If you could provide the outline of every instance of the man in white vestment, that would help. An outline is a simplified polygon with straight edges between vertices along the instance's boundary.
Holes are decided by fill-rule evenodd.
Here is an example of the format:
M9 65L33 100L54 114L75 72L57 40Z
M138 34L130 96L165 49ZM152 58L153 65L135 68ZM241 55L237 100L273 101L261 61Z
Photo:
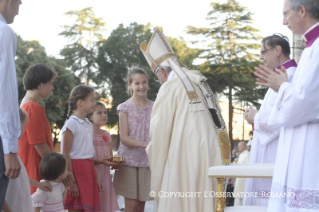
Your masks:
M268 125L276 129L281 127L276 160L270 198L268 206L268 212L311 212L319 210L319 168L317 159L319 154L319 77L319 0L285 0L284 3L283 13L284 17L283 22L294 34L301 34L306 42L306 46L303 52L299 63L294 75L292 82L288 82L288 77L283 68L281 70L277 69L277 73L265 66L256 67L257 84L269 87L278 92L276 101L268 119Z
M279 137L280 127L272 131L272 127L267 125L268 120L270 113L274 107L277 97L277 93L269 87L259 111L252 108L247 109L244 115L245 118L249 123L254 124L254 136L252 142L252 148L250 156L249 163L275 163ZM289 82L293 80L293 75L296 69L297 65L295 61L290 59L290 47L288 38L279 34L274 34L263 39L262 44L260 58L268 68L274 70L283 66L284 66L288 74ZM244 197L244 205L254 205L267 206L270 192L272 179L266 178L248 178L246 181L246 185L245 192L253 192L258 195Z
M235 186L234 189L234 193L235 197L234 206L241 206L243 203L243 197L244 197L243 193L245 189L245 184L246 178L236 178ZM243 141L242 141L238 143L238 149L240 153L237 164L244 164L249 162L249 157L250 153L249 152L246 148L246 143Z
M218 104L209 87L206 82L206 78L198 71L190 70L184 67L182 68L168 42L166 38L160 31L156 30L153 35L148 44L142 43L141 50L149 63L153 72L156 74L159 68L163 66L170 66L173 70L175 74L161 86L154 104L151 117L150 134L151 140L146 150L148 156L151 173L151 192L154 197L154 211L163 212L177 211L188 212L202 212L215 211L216 203L215 197L209 196L208 192L217 191L217 185L216 179L208 177L208 171L209 167L223 164L222 154L219 142L219 137L224 141L229 141L225 124L222 118ZM230 146L225 152L229 164L230 160Z

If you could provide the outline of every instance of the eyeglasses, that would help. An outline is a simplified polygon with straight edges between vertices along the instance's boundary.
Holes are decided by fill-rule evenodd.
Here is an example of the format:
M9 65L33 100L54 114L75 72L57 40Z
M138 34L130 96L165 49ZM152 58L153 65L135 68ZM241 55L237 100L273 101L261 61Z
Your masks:
M283 12L283 17L286 18L287 18L287 17L289 13L289 11L293 10L291 9L287 10Z
M160 70L164 70L163 69L159 67L154 73L157 75L157 74Z
M270 50L274 49L276 47L271 47L273 48L266 49L262 51L261 52L261 56L265 56L266 53Z

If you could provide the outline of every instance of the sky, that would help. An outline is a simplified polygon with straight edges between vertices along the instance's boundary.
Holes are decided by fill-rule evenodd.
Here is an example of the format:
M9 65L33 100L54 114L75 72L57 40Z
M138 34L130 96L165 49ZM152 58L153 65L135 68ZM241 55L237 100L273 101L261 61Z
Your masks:
M211 9L211 4L212 0L160 0L156 1L152 0L118 0L114 1L106 0L22 0L19 13L11 27L25 40L38 40L45 48L48 55L59 57L59 51L67 44L67 40L58 34L63 30L62 25L72 25L72 19L63 14L71 10L80 10L87 7L92 7L95 13L96 17L101 17L106 23L106 31L104 35L107 38L111 31L117 28L121 23L127 26L133 22L145 25L149 23L153 26L162 26L164 30L164 35L172 37L182 37L188 42L197 39L195 37L188 35L185 30L188 25L199 27L207 27L209 22L206 20L207 14ZM280 33L288 36L292 41L292 33L286 26L282 25L282 14L283 0L269 0L265 1L257 0L237 0L241 5L246 7L250 12L254 13L253 17L254 21L252 26L260 30L260 35L264 37L276 33ZM227 0L215 0L215 2L225 3Z

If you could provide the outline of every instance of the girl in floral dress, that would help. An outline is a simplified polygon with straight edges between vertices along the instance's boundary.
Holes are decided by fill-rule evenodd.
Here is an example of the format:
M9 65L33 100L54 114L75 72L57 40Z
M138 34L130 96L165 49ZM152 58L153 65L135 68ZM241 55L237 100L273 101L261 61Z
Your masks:
M149 132L151 112L154 103L146 97L148 89L148 79L144 70L139 68L134 68L128 72L128 87L132 97L117 107L119 118L121 144L118 150L118 156L122 156L126 158L126 162L123 166L119 166L119 170L115 172L114 181L114 185L116 192L125 197L125 212L144 212L145 201L153 199L149 196L150 188L150 172L147 155L145 149L150 141Z
M99 178L103 186L104 190L100 192L101 212L114 212L120 209L118 205L117 200L110 173L110 166L115 165L117 163L112 163L108 161L112 155L112 151L111 142L112 142L110 133L99 128L107 123L107 111L104 105L100 102L96 102L96 106L94 112L91 114L89 114L89 119L93 125L93 131L94 137L93 142L95 150L95 154L94 161L96 171Z

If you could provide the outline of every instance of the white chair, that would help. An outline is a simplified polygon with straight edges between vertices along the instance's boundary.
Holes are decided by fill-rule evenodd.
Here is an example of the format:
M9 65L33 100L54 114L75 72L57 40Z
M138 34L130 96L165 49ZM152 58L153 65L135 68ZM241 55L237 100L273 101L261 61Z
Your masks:
M214 166L209 168L208 173L209 178L217 178L218 187L217 188L217 192L221 192L220 193L224 192L223 185L224 181L225 183L225 178L272 178L274 169L274 164L229 164L231 165ZM267 207L257 206L243 206L225 207L226 199L222 195L218 195L217 198L216 212L267 212Z

